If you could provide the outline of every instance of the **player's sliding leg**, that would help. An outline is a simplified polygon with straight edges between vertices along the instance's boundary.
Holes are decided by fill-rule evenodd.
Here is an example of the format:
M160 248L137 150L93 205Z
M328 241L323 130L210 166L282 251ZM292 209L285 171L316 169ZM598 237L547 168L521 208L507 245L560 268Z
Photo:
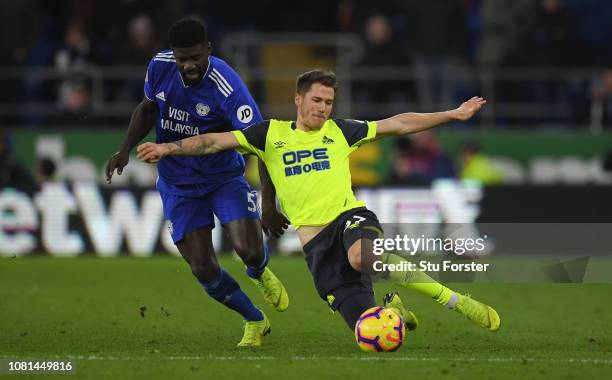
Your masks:
M363 292L359 292L346 297L336 307L337 311L340 313L350 329L354 330L357 322L362 313L376 305L373 293Z
M341 233L342 239L342 259L346 264L347 269L352 272L358 273L361 280L372 290L370 273L361 273L362 263L362 259L365 260L364 265L371 267L370 259L361 255L361 241L367 241L371 247L372 240L383 236L382 229L374 213L366 209L358 211L346 219L341 221L342 227ZM392 308L401 315L406 329L413 330L417 327L418 321L414 313L408 310L403 304L397 293L390 293L385 296L383 300L383 306ZM363 308L362 312L368 310Z
M360 252L362 248L361 242L366 241L365 245L372 241L371 239L378 234L373 228L367 229L360 231L356 229L352 231L345 231L343 238L345 245L350 245L346 256L351 267L358 272L361 272L362 264L362 260L364 260L363 264L371 266L368 259L362 256ZM412 331L416 329L419 322L415 314L405 307L397 292L386 294L383 299L383 306L392 308L401 316L407 329ZM371 237L369 239L359 239L363 235ZM368 276L374 273L363 273L362 276ZM362 311L368 310L364 308Z
M349 249L349 261L355 270L363 271L372 275L381 275L387 280L405 288L412 289L428 297L432 298L441 304L462 314L475 323L492 331L498 330L501 324L500 317L494 309L469 297L454 291L436 281L426 274L420 271L388 271L382 274L373 270L373 263L378 260L386 264L399 264L405 260L395 254L385 253L381 256L373 255L372 237L368 237L354 242Z
M209 296L216 300L225 306L239 313L245 321L245 332L240 344L244 345L257 346L261 345L261 337L267 334L270 329L269 322L262 311L258 309L241 289L238 283L233 279L231 275L219 267L214 251L210 227L204 227L186 234L177 244L180 253L189 264L193 274Z
M355 241L360 239L362 235L358 228L351 228L351 220L360 221L354 225L359 227L359 223L364 222L363 226L369 226L366 218L371 216L375 222L374 214L364 209L351 211L335 220L316 236L303 246L307 264L312 275L315 287L320 297L327 302L331 309L340 313L350 330L354 330L356 322L365 311L376 306L370 275L352 269L353 263L350 263L346 247L351 246ZM416 319L413 314L407 312L399 300L400 309L397 303L389 306L396 308L408 326L416 325Z
M458 293L439 283L425 273L417 270L415 271L389 271L383 274L388 280L398 285L406 288L413 289L422 294L435 300L441 304L460 313L475 323L494 332L500 328L501 322L499 315L493 308L469 297L469 296ZM382 262L388 264L400 264L405 259L393 254L386 253L381 256Z
M267 244L263 242L262 230L259 221L255 219L239 219L226 224L234 249L246 265L246 273L256 286L262 293L266 302L278 311L285 311L289 305L289 298L286 290L282 283L268 267L269 255Z

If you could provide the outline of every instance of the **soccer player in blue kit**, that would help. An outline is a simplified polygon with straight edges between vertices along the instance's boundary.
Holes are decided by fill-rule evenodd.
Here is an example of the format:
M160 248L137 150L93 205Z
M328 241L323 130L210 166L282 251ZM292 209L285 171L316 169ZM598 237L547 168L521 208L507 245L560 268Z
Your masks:
M208 295L242 315L245 321L244 335L238 346L261 346L263 336L270 332L270 323L264 313L254 305L230 274L219 267L212 243L212 230L214 226L214 213L228 232L234 249L246 265L247 274L262 292L267 303L283 312L288 306L289 300L285 288L267 266L268 252L263 240L256 195L244 178L245 162L243 156L232 150L205 157L174 157L159 162L157 186L161 196L165 218L169 220L171 236L179 251ZM120 174L128 162L130 150L156 125L156 142L169 142L200 134L243 129L262 120L259 110L248 90L234 70L222 60L210 55L211 48L204 23L192 18L184 18L173 24L169 32L170 50L161 51L150 61L145 78L144 98L133 111L126 137L119 151L110 158L106 168L107 182L111 182L114 171ZM264 165L260 162L261 186L268 186L271 198L264 202L266 224L264 229L279 234L286 225L286 219L275 210L273 187Z

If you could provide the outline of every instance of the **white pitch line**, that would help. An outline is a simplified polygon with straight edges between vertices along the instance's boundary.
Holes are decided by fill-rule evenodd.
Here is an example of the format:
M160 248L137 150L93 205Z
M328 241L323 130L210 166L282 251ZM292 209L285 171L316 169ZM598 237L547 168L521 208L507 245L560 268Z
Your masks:
M491 357L487 358L479 357L423 357L391 356L394 354L381 354L376 356L330 356L332 357L310 356L276 357L272 356L217 356L213 355L205 356L176 356L158 357L154 356L148 357L129 357L86 355L77 355L57 356L53 359L76 360L105 361L137 361L160 360L177 361L200 360L229 361L269 361L281 359L286 359L298 361L317 361L326 360L349 361L383 361L430 362L434 361L457 362L511 362L524 363L522 362L541 363L580 364L597 364L612 365L612 359L574 358L556 359L558 358L527 358L505 357ZM9 356L0 356L0 359L8 359L21 360L23 359Z

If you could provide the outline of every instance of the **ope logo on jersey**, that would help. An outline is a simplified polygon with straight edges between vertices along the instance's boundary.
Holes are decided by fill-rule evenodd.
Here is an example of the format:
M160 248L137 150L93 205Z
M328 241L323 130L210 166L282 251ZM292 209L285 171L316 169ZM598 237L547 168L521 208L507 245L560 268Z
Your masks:
M330 169L330 163L327 148L317 148L312 150L301 150L284 152L282 157L285 165L285 176L291 176L300 175L304 173L308 173L312 171L321 171ZM313 162L303 163L304 160L315 161Z

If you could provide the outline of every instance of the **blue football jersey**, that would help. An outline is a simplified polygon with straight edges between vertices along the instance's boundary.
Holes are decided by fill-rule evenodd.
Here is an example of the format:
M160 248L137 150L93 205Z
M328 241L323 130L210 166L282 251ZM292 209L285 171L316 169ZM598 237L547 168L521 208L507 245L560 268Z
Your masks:
M206 73L198 84L191 86L186 85L177 67L171 50L166 50L158 53L150 62L145 79L144 90L146 98L157 103L160 111L156 125L156 137L157 143L171 142L199 134L243 129L262 120L261 114L254 100L243 82L235 71L221 59L210 56ZM179 192L184 193L192 185L196 184L214 187L244 173L245 166L244 157L234 150L230 150L207 156L175 156L165 157L157 163L159 175L157 187L161 191L175 193Z

